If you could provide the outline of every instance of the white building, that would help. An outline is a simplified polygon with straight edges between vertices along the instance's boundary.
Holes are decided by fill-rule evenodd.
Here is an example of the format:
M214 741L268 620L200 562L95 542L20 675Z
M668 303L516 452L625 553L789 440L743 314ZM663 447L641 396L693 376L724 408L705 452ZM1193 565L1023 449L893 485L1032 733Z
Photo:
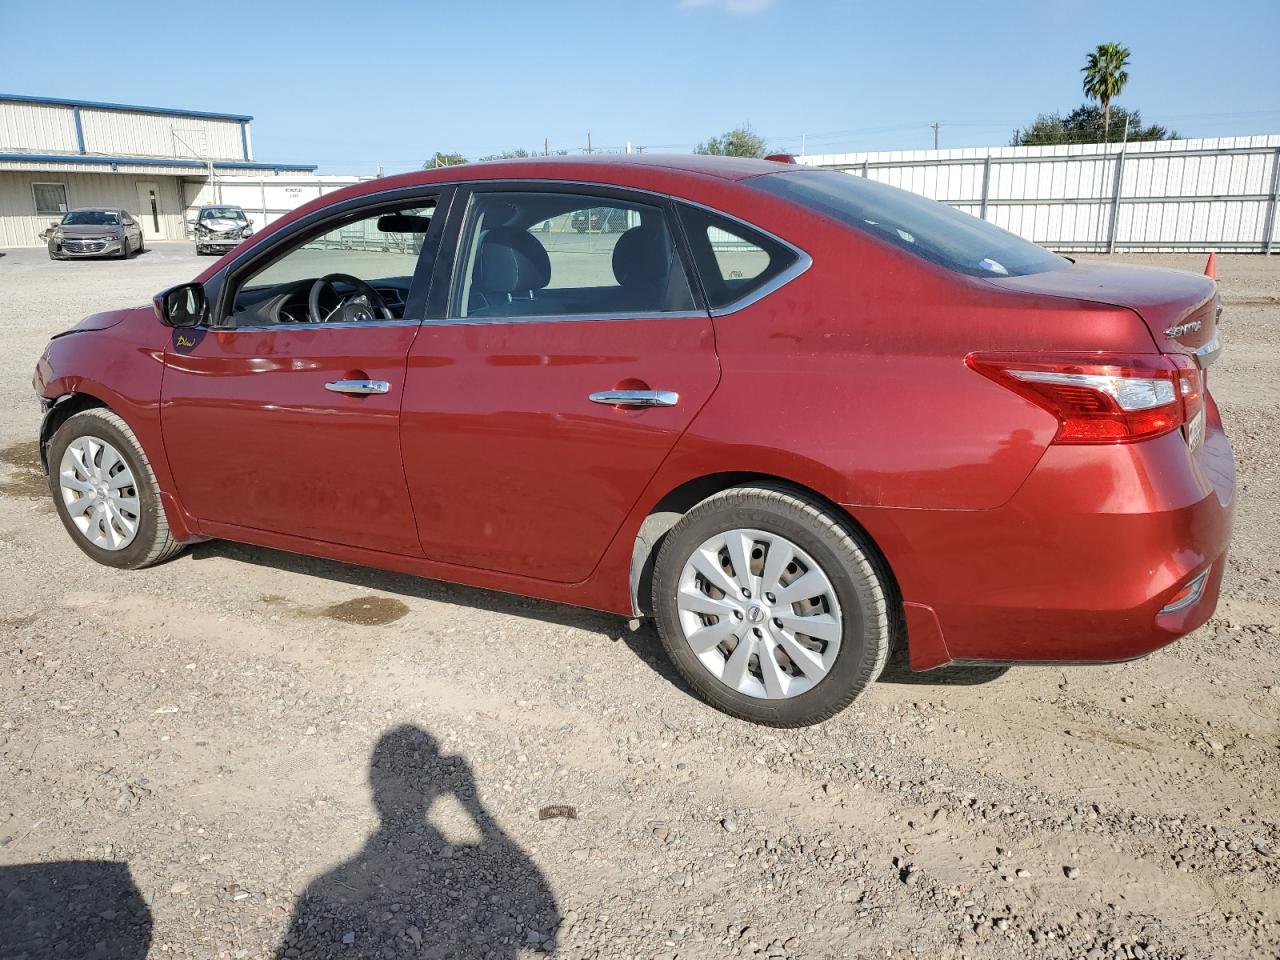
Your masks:
M0 247L44 245L39 234L67 210L82 207L113 207L127 209L141 224L147 240L183 239L188 206L213 200L223 179L252 176L256 183L269 183L268 177L287 177L299 195L316 196L317 189L302 189L313 177L316 166L254 161L250 116L97 102L0 94ZM265 197L266 185L257 189Z

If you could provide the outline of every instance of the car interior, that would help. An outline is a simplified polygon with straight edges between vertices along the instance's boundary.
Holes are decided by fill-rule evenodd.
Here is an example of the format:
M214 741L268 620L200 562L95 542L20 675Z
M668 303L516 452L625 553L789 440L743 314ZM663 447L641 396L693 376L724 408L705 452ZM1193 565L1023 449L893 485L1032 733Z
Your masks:
M694 306L691 290L662 208L619 200L602 207L602 198L558 193L501 192L475 196L461 243L459 277L452 316L471 318L601 315L691 310ZM286 251L242 283L235 295L228 325L246 327L312 323L359 322L402 319L419 256L432 220L432 207L414 207L349 221ZM589 213L584 230L582 212Z
M287 324L358 322L402 319L416 268L432 218L433 207L417 207L349 221L290 249L246 280L236 292L229 320L234 327L254 327Z
M601 199L557 193L498 193L476 196L465 235L462 280L453 314L470 318L589 315L686 310L693 308L692 295L661 208L617 200L603 207ZM583 229L582 211L605 212L588 220L598 235Z

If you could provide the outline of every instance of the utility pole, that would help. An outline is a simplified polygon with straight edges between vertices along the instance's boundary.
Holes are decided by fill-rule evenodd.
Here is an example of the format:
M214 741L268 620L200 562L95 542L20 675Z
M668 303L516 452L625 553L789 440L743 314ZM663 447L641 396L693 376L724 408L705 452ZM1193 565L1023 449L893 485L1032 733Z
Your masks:
M933 147L934 151L939 149L939 133L940 123L935 121L931 125L933 132L934 143Z
M801 149L800 153L802 156L806 155L806 135L802 133L801 140Z
M544 151L543 156L545 157L549 155L549 138L544 136Z
M587 143L586 152L589 156L592 152L592 146L591 133L589 130L587 133Z

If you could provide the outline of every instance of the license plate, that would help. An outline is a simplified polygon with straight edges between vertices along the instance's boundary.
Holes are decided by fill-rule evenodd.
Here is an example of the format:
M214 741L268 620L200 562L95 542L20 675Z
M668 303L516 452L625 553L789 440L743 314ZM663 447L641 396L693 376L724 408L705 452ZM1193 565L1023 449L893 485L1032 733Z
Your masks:
M1205 413L1203 409L1200 409L1187 426L1187 440L1189 449L1196 450L1203 440L1205 431Z

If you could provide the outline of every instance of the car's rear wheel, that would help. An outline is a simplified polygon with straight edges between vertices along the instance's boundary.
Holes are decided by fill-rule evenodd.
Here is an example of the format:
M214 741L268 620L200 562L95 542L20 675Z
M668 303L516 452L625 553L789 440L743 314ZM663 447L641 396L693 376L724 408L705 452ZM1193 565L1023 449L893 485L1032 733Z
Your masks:
M130 427L116 414L106 409L95 408L72 415L55 432L48 447L49 484L59 516L77 546L100 563L121 568L141 568L164 561L179 552L183 546L172 538L152 468Z
M882 672L894 629L889 576L872 545L827 508L781 487L736 487L709 498L688 512L665 537L654 568L653 606L664 648L684 677L704 700L735 717L780 727L803 726L827 719L846 707Z

